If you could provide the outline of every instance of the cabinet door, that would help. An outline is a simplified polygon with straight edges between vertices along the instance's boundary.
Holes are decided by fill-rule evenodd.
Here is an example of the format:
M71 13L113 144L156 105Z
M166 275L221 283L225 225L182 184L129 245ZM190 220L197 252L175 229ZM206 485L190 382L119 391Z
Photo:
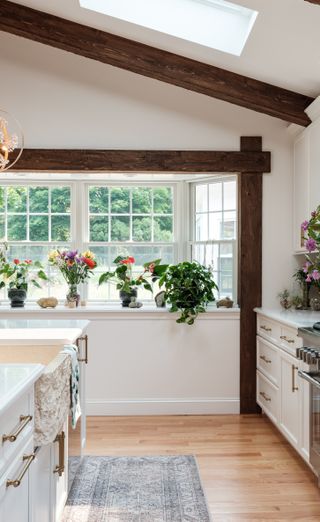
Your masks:
M320 203L320 174L319 176L320 168L320 121L317 121L311 125L310 130L308 129L310 133L310 187L309 208L309 212L307 218L310 216L311 211L315 210Z
M57 441L51 445L51 450L52 454L51 458L52 466L51 472L52 476L52 499L53 515L52 520L55 522L59 522L68 496L68 420L67 418L62 430L58 435Z
M29 522L31 515L31 503L29 500L29 489L30 473L28 468L32 466L34 462L32 461L31 457L33 449L32 439L31 441L18 456L14 461L9 469L5 470L0 481L0 522ZM18 486L14 487L14 485L7 486L7 480L16 480L21 477L21 481Z
M32 507L33 516L31 520L34 522L51 522L51 482L52 478L51 451L51 445L41 446L36 453L36 459L35 459L31 474L31 485Z
M294 229L293 233L294 239L294 252L300 252L305 251L303 236L301 228L302 222L308 218L310 211L310 205L309 200L310 188L309 165L310 161L309 142L309 132L305 130L295 143L294 148L294 191L293 214L293 223Z
M281 370L280 385L280 428L284 434L295 447L298 449L300 429L300 398L298 384L298 373L297 360L289 355L281 352L280 361Z
M310 386L308 382L298 376L298 383L300 398L300 436L299 449L301 454L306 461L309 462L310 440ZM304 369L307 371L307 368Z

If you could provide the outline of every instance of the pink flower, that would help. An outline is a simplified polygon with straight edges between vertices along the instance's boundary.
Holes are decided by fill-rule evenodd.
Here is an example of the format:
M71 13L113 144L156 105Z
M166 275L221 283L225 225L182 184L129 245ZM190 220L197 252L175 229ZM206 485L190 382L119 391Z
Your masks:
M312 281L311 275L309 273L306 279L306 282L309 283L313 282Z
M316 269L314 270L313 270L311 275L314 281L319 281L320 279L320 272Z
M309 238L305 243L305 245L308 251L311 252L315 251L317 246L317 245L316 241L312 238Z
M307 221L304 221L301 225L301 227L303 231L307 231L309 225L309 221L305 220Z
M309 261L306 261L304 264L303 268L303 272L306 274L308 273L309 269L312 265L311 264Z
M317 216L317 212L316 211L312 211L311 215L313 219L314 218Z

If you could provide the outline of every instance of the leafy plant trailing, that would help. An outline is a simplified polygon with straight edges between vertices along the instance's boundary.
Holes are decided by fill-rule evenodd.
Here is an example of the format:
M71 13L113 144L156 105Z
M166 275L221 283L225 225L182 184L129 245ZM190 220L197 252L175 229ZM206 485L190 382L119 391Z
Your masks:
M197 262L183 262L176 265L171 265L159 280L160 287L164 286L165 292L165 299L171 306L170 312L180 312L180 316L176 322L179 323L185 323L192 326L199 313L204 313L208 303L215 301L214 290L219 290L213 278L211 270L201 265Z

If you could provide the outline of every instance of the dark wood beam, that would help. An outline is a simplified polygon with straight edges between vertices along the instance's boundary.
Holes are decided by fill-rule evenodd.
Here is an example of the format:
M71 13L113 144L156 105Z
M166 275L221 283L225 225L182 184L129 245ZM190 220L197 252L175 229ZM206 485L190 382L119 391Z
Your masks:
M256 413L260 410L256 403L256 315L253 308L261 306L262 294L262 173L250 173L243 171L239 176L239 252L238 256L239 270L239 278L238 299L241 311L240 316L240 413ZM241 152L257 152L262 150L262 139L258 137L242 137L241 142Z
M313 98L219 68L130 40L14 3L4 0L0 1L0 30L15 35L104 63L193 91L300 125L306 126L311 122L304 110L312 103Z
M178 172L182 173L209 172L238 172L243 171L255 173L260 172L270 172L271 154L266 151L165 151L109 150L46 149L25 149L21 157L12 170L17 171L46 172L109 172L113 171L124 172Z
M320 5L320 0L304 0L310 3L317 4L315 5Z

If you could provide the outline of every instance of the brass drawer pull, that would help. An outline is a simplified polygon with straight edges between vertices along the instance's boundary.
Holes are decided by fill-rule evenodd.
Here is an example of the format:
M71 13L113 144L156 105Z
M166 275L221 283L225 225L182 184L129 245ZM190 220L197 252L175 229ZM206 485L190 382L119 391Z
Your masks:
M18 478L13 480L9 479L6 482L6 487L8 487L12 486L15 488L20 487L21 483L31 464L35 458L35 454L30 454L32 455L24 455L22 459L24 461L26 461L26 464L22 470Z
M266 359L268 358L264 355L260 355L260 359L269 364L273 363L272 362L270 359Z
M295 379L295 371L299 370L297 369L299 368L294 365L292 365L292 390L293 394L294 392L299 390L300 389L296 386Z
M260 328L265 331L267 332L271 332L272 330L272 329L264 325L261 325Z
M11 434L7 435L5 433L2 437L2 442L6 442L7 441L11 442L15 442L20 434L31 420L32 420L32 416L30 415L26 415L28 416L21 415L20 418L20 423L15 432Z
M281 336L280 335L280 339L285 341L290 344L295 343L295 340L291 339L288 339L287 336L283 336L285 335Z
M85 362L85 364L88 364L88 335L83 335L85 336L80 337L76 340L76 344L78 348L79 354L80 352L80 341L84 341L85 343L85 351L84 358L78 358L78 361L81 362Z
M65 433L63 430L61 433L57 435L54 441L54 442L58 442L59 446L59 463L54 470L54 473L59 473L57 474L61 477L62 476L65 470Z
M264 392L260 392L260 394L264 399L266 401L271 402L271 398Z

